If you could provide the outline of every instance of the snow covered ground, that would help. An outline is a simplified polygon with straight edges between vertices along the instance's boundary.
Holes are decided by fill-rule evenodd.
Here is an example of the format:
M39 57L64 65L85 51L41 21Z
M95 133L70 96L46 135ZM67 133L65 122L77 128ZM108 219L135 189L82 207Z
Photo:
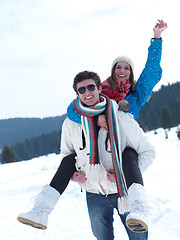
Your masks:
M91 240L95 239L91 231L90 224L85 201L85 193L80 190L78 184L71 182L65 192L61 197L55 209L50 216L48 230L38 230L19 223L16 219L19 213L30 209L33 205L33 201L36 196L44 185L49 183L56 170L59 165L59 156L54 154L41 157L27 161L16 163L0 165L0 239L5 240L58 240L56 239L69 240L75 239L82 240ZM143 177L148 195L150 208L149 217L149 240L180 240L180 179L179 175L180 171L180 143L175 132L177 128L172 128L169 134L169 139L165 139L165 135L163 129L158 129L156 136L153 131L147 133L156 147L157 155L153 165L147 170ZM114 218L115 240L128 240L126 233L116 212Z

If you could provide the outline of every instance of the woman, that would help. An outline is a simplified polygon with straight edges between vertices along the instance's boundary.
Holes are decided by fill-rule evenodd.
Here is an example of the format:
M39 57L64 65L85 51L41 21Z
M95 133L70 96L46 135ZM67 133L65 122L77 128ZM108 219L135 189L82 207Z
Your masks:
M116 58L112 63L111 76L106 79L102 84L102 92L110 98L118 101L124 99L128 101L130 105L130 109L128 112L132 114L137 122L138 120L139 112L141 107L146 103L150 96L155 85L160 81L162 74L162 70L160 65L162 48L162 44L161 33L167 28L167 24L162 20L158 20L158 22L153 29L154 33L154 37L151 41L151 45L148 49L148 56L146 64L137 82L134 79L134 74L133 72L134 68L133 63L131 59L125 56L121 56ZM80 118L76 112L75 112L73 107L73 103L71 103L67 110L68 116L71 120L76 122L80 122Z
M112 67L112 75L102 83L102 92L108 95L117 101L125 99L129 102L130 106L129 112L133 115L136 121L138 120L139 110L145 103L151 94L154 86L160 81L162 72L160 65L161 57L161 50L162 46L161 33L167 28L167 24L163 20L159 20L154 29L154 39L151 40L151 44L149 48L148 57L145 67L136 84L133 75L133 64L131 60L126 57L119 57L114 60ZM76 160L75 159L76 154L74 153L64 158L51 182L48 190L44 190L40 193L41 199L44 198L45 202L54 199L54 206L65 189L71 177L76 182L82 182L86 181L86 177L81 171L77 171L75 164ZM126 148L122 154L123 164L123 169L125 176L127 187L134 183L134 182L143 185L142 176L138 164L138 155L132 148ZM18 220L23 223L27 224L30 226L42 229L46 229L47 227L48 216L52 209L49 209L46 217L45 224L42 225L41 219L38 219L38 213L35 217L35 209L28 213L19 214ZM74 110L73 103L71 103L67 112L70 119L75 122L81 123L80 115ZM107 172L107 177L109 181L113 182L115 181L114 172L115 171L111 170ZM106 122L104 122L99 119L99 125L107 131ZM94 90L88 89L90 91ZM35 205L38 201L38 198Z

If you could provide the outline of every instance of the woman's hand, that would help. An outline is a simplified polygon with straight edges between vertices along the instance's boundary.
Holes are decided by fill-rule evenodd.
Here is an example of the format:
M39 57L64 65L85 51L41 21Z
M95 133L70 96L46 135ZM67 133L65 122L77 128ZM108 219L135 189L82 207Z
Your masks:
M99 126L105 130L107 132L108 132L106 119L105 116L106 115L99 115L98 118L98 123L97 121L98 126Z
M158 38L157 39L161 38L161 34L167 27L167 22L166 24L163 20L159 20L158 18L158 21L153 29L154 33L154 38Z

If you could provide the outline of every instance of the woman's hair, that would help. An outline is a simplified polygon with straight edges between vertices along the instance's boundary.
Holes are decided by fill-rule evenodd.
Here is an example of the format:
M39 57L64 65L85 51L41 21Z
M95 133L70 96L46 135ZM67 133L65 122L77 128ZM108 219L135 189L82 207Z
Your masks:
M114 91L117 85L117 80L115 74L115 70L117 63L113 66L111 73L111 75L108 79L108 81L112 89L112 93ZM133 71L131 66L129 64L130 70L130 82L132 89L135 89L136 87L136 81L134 80L134 76Z
M97 89L99 89L101 85L101 81L99 75L97 73L90 71L84 71L79 73L75 76L73 84L73 88L77 94L77 83L81 82L88 79L93 79L96 85L97 85Z

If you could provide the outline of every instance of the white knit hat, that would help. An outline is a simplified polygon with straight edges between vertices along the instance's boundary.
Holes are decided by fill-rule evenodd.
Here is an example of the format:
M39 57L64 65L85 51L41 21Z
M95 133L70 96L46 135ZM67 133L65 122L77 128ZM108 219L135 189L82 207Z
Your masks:
M114 60L112 64L112 69L114 66L114 65L120 61L123 61L128 63L131 67L134 72L134 66L133 61L129 58L125 56L120 56L118 57Z

